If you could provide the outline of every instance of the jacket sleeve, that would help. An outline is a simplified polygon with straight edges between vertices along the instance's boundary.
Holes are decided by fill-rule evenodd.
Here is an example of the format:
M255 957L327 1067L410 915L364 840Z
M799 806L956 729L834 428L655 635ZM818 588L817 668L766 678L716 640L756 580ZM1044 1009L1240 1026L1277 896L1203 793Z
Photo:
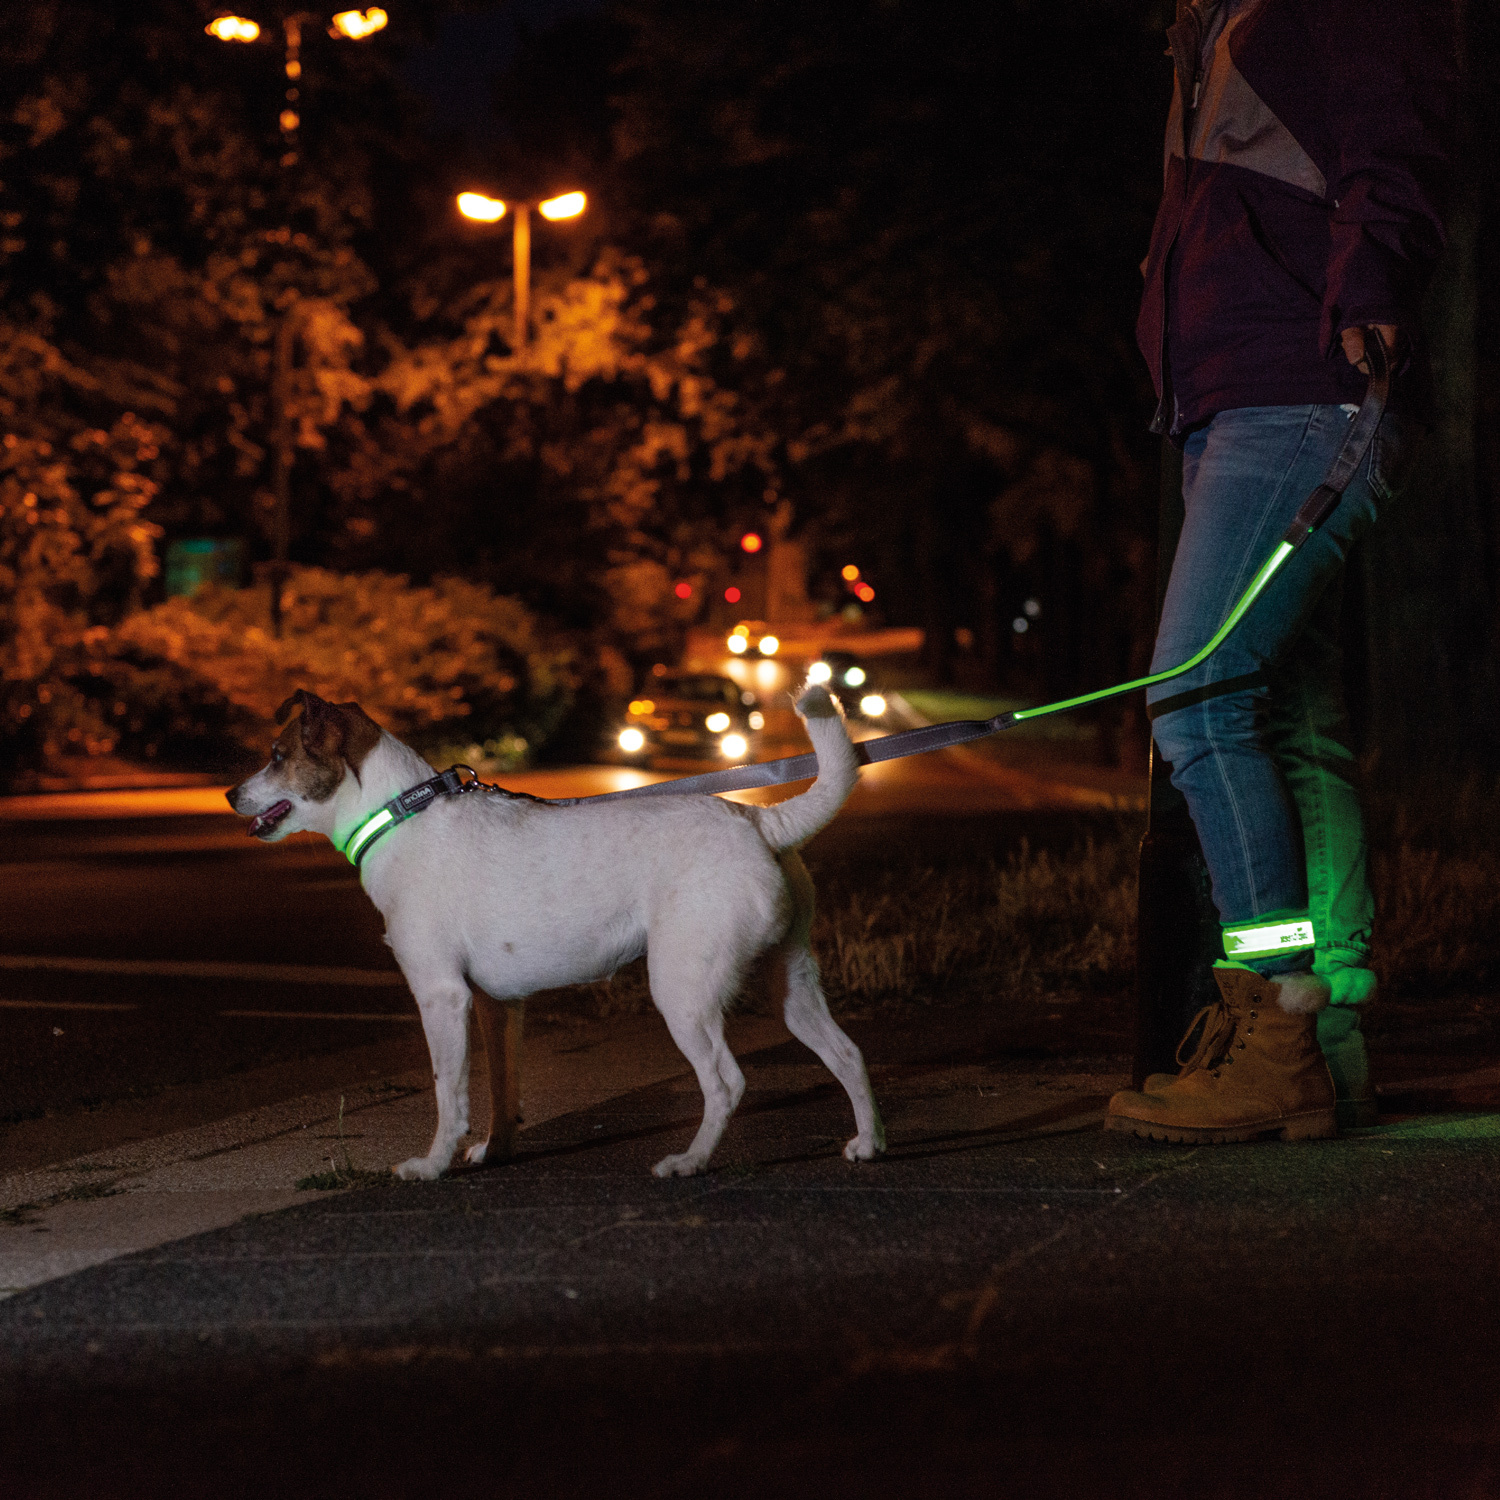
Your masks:
M1327 60L1325 108L1330 150L1328 192L1335 204L1320 340L1326 355L1344 328L1390 323L1410 331L1419 326L1421 300L1446 241L1443 220L1450 192L1460 83L1453 0L1309 0L1305 13L1316 54Z

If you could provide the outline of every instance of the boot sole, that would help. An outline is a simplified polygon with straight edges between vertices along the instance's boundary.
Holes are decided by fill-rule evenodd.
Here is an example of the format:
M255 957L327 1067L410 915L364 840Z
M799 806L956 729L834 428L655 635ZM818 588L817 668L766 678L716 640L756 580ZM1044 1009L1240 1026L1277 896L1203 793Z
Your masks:
M1337 1108L1330 1107L1264 1122L1214 1129L1196 1128L1163 1124L1116 1115L1106 1115L1105 1129L1128 1133L1144 1139L1191 1144L1219 1144L1247 1142L1271 1136L1287 1141L1336 1138L1338 1131Z

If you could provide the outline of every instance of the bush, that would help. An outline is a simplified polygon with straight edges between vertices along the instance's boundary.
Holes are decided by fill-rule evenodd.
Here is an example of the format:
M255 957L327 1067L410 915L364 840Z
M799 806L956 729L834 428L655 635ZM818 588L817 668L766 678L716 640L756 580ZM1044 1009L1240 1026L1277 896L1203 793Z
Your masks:
M147 472L158 456L163 431L127 413L109 429L87 428L52 438L6 431L0 439L0 782L62 754L107 753L119 739L112 707L100 712L101 694L91 690L89 660L156 568L152 544L159 530L142 516L157 487ZM0 421L8 420L4 401L0 401Z
M248 748L262 751L276 708L299 686L335 702L356 700L382 725L421 748L460 743L503 744L513 762L548 739L571 706L580 678L577 654L569 644L548 636L526 606L472 583L452 578L415 588L404 577L379 573L341 575L317 568L294 569L283 594L283 637L270 635L268 587L240 589L215 584L130 617L103 642L94 670L128 702L131 741L184 742L224 732Z

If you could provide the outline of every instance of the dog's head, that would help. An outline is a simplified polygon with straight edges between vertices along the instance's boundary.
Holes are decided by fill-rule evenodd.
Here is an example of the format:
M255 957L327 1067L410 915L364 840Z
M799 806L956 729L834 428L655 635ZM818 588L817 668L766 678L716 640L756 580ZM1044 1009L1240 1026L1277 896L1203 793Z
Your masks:
M251 819L247 832L264 841L276 841L302 829L331 833L331 820L326 811L348 775L359 781L361 764L380 741L382 730L356 703L332 704L300 688L280 706L275 717L278 725L287 724L273 743L269 764L226 794L231 807L238 813ZM296 707L302 710L300 717L285 724Z

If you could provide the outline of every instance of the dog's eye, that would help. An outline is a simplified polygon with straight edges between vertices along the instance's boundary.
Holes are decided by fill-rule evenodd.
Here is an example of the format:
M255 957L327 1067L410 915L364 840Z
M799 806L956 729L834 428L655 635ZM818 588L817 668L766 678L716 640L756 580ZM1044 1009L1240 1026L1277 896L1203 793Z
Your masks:
M279 747L273 747L271 755L271 764L279 764L285 757L282 751Z

